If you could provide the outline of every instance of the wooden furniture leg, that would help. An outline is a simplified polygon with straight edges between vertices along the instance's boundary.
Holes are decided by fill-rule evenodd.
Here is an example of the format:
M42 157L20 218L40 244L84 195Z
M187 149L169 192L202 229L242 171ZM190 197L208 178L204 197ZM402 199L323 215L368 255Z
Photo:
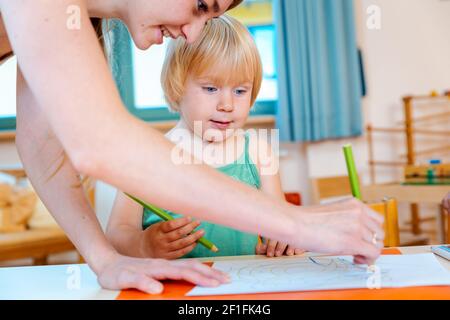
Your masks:
M40 256L42 257L37 257L33 259L33 265L37 266L38 265L47 265L47 256Z
M411 213L411 220L412 232L414 235L418 235L421 234L420 222L419 210L418 205L417 203L413 203L410 205Z
M447 241L446 239L447 244L450 244L450 212L446 212L444 209L442 210L444 213L444 218L446 219L447 223L447 233L446 231L447 237Z

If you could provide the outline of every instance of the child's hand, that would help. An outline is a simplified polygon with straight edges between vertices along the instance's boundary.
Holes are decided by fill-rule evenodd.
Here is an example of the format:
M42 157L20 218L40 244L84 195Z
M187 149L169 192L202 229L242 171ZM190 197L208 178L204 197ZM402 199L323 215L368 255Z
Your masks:
M286 244L273 240L269 239L265 239L263 243L258 243L256 247L256 254L261 255L266 255L270 257L276 256L277 257L284 255L284 254L289 256L296 255L300 255L306 251L302 249L298 249Z
M197 244L197 240L201 238L204 234L204 230L200 230L193 232L201 223L197 221L193 221L189 216L168 221L160 222L152 225L143 231L143 236L141 240L141 249L146 257L170 259L176 259L192 251Z

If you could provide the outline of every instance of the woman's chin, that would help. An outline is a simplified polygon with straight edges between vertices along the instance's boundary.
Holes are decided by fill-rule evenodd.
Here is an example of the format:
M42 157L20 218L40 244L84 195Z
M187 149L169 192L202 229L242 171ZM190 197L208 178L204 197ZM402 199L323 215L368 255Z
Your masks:
M163 44L163 38L149 38L151 39L146 39L145 43L144 43L139 47L137 47L141 50L145 50L149 49L152 45L159 45Z
M145 50L149 49L152 45L159 45L163 43L164 39L160 30L158 29L153 28L151 29L150 29L146 32L142 34L138 37L133 39L135 44L137 48L141 50Z
M135 46L140 50L146 50L150 48L154 43L155 42L150 39L148 40L134 41Z

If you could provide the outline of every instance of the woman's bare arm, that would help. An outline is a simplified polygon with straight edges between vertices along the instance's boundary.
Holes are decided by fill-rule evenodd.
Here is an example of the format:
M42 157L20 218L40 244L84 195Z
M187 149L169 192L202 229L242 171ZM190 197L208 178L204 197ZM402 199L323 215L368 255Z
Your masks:
M88 202L83 190L80 186L80 179L70 161L65 154L64 150L48 124L44 114L36 105L32 95L28 88L20 70L18 72L17 89L19 93L17 100L17 116L16 145L21 159L28 176L39 196L61 226L92 268L97 272L103 267L94 257L100 255L105 257L114 252L110 244L106 241L94 212Z

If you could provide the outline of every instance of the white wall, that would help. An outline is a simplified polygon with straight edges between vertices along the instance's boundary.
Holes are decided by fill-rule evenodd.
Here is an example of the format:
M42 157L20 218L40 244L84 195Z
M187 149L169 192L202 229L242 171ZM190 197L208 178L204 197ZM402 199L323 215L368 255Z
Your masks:
M368 92L368 96L363 100L365 123L371 123L376 126L393 126L403 119L402 103L401 98L406 95L428 94L432 89L441 92L450 88L450 1L434 0L354 0L358 41L363 51ZM330 141L308 145L307 153L309 172L311 176L322 176L346 174L346 169L342 155L341 145L347 141L352 143L358 168L364 181L368 181L368 168L367 161L368 155L367 144L364 137L355 139L347 139L339 141ZM381 160L399 160L399 155L404 152L403 136L395 136L378 135L376 139L376 157ZM377 5L381 10L381 30L369 30L366 25L367 16L366 9L372 5ZM379 169L378 174L378 182L401 178L401 170ZM448 121L439 125L449 129L450 125ZM430 144L428 140L422 144Z
M16 165L20 163L20 159L18 155L16 147L14 142L10 142L0 141L0 167L10 167Z

